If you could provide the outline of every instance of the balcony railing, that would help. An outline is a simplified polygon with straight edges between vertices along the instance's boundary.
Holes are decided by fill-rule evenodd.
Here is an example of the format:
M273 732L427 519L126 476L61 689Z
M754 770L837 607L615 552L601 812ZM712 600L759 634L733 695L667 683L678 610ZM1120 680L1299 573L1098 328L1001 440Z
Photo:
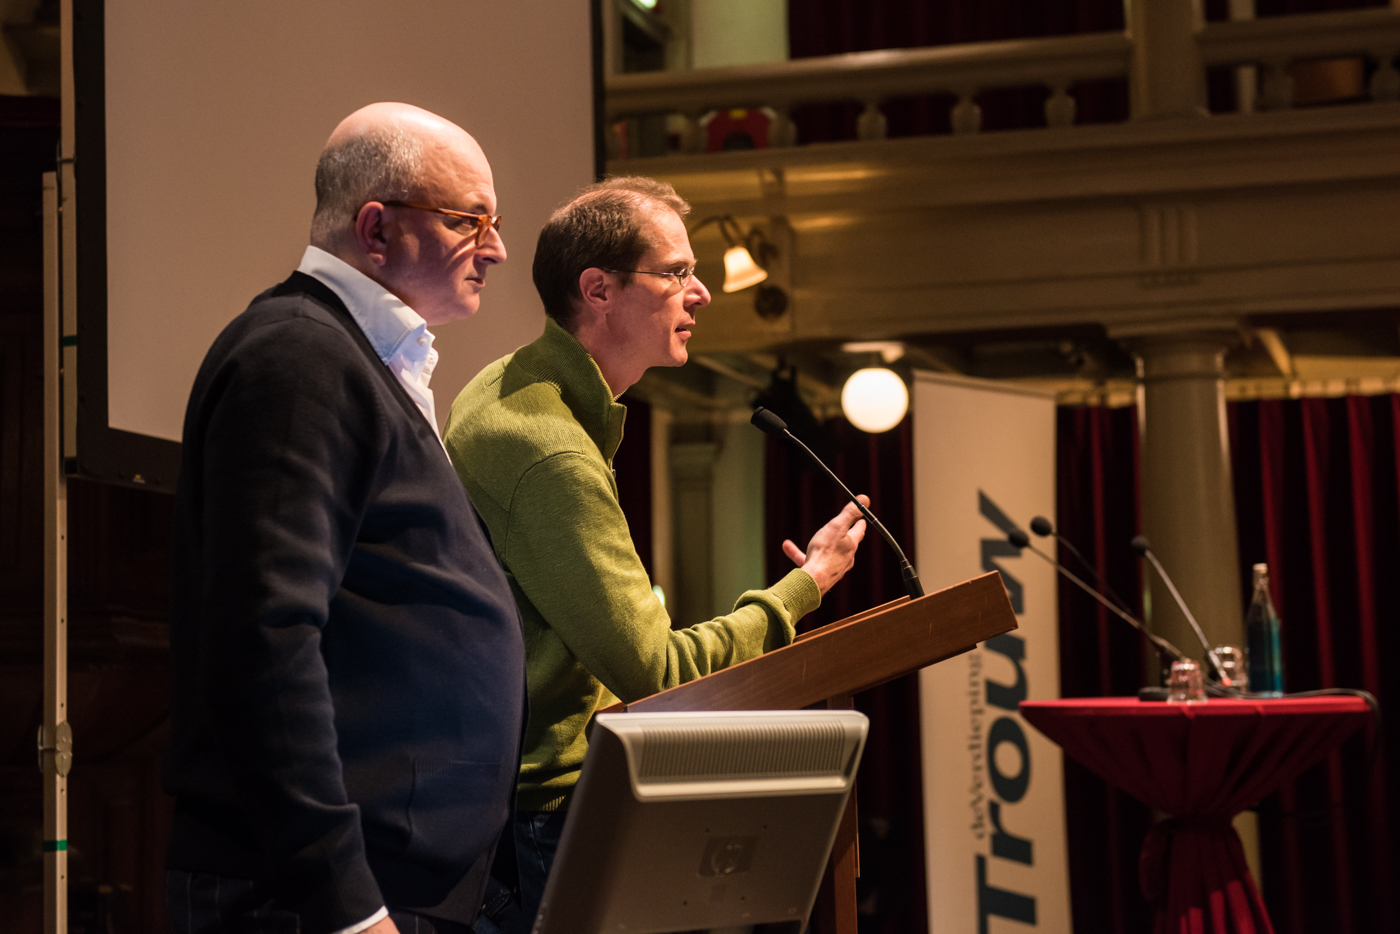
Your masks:
M774 115L768 134L772 147L799 144L791 112L801 105L858 101L864 107L856 123L858 140L879 140L888 134L883 108L890 100L927 95L952 95L948 122L955 134L978 133L983 125L977 95L991 89L1038 86L1048 89L1044 113L1047 127L1069 127L1076 119L1075 85L1091 80L1127 79L1135 117L1205 115L1205 68L1238 65L1245 80L1253 81L1258 68L1258 102L1264 109L1286 109L1294 103L1293 68L1299 63L1347 57L1373 65L1366 94L1374 101L1400 100L1400 75L1394 64L1400 49L1400 10L1376 9L1211 24L1191 35L1162 35L1161 27L1139 29L1139 34L1110 33L978 43L909 50L885 50L728 68L618 75L607 80L606 112L610 124L629 118L679 114L681 152L694 153L704 150L700 121L706 113L734 108L769 108ZM1201 76L1195 90L1179 91L1181 69L1196 70ZM1153 82L1175 86L1165 95L1151 93ZM1163 97L1174 100L1175 111L1160 112Z
M1289 69L1297 63L1349 57L1367 59L1375 66L1367 90L1371 101L1392 101L1400 99L1400 74L1395 67L1395 58L1400 52L1400 13L1390 8L1347 12L1301 15L1210 25L1200 36L1201 55L1205 65L1262 65L1261 102L1265 109L1288 109L1294 103L1294 82Z

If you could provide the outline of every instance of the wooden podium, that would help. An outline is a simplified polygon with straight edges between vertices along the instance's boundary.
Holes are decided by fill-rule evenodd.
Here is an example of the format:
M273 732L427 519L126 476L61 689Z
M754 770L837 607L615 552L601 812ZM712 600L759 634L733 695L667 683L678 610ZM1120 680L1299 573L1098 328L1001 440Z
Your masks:
M825 702L828 707L852 707L852 695L970 650L984 640L1016 628L1016 618L998 573L992 572L911 601L905 597L801 635L792 644L763 655L634 702L609 708L607 712L642 711L646 712L801 709ZM857 934L856 878L859 874L855 794L851 794L810 922L813 934Z

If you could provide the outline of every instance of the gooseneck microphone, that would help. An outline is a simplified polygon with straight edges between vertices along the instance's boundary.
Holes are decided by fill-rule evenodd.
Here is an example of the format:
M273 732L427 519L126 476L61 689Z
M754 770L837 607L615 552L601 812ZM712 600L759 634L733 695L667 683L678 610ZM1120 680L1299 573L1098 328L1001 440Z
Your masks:
M1149 540L1145 536L1139 535L1131 539L1130 546L1135 552L1149 561L1195 632L1220 681L1227 682L1223 668L1202 630L1171 579L1151 548Z
M1141 622L1124 609L1111 602L1098 590L1092 587L1052 557L1032 544L1027 533L1020 529L1014 529L1007 534L1008 541L1017 548L1028 549L1050 564L1062 575L1141 633L1155 648L1164 667L1169 667L1171 660L1184 660L1186 655L1169 642L1153 633ZM1036 516L1031 528L1041 534L1036 528L1036 521L1049 521Z
M1104 594L1126 613L1131 614L1131 607L1120 597L1100 574L1093 564L1065 537L1056 530L1048 518L1041 516L1034 516L1030 523L1031 531L1041 537L1054 537L1057 543L1065 547L1080 563L1093 579L1100 591Z
M830 468L809 448L790 431L782 418L766 408L759 406L753 412L751 423L766 434L787 440L805 453L812 462L819 466L858 508L870 526L877 530L899 559L901 575L908 594L911 599L925 596L917 573L894 538L880 521L865 505L861 504L850 490Z

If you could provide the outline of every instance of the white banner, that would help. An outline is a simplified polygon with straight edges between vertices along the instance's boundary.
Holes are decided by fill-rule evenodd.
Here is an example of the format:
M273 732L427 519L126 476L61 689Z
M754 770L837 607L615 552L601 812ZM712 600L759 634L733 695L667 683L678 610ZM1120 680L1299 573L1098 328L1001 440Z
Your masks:
M913 390L916 551L919 574L929 592L995 569L1002 573L1020 628L983 644L970 653L921 671L920 682L927 894L930 934L1007 934L1032 930L1068 934L1070 923L1061 751L1021 719L1016 707L1021 700L1058 698L1059 675L1056 578L1053 567L1028 553L1021 557L1005 537L1010 528L1026 529L1036 514L1055 519L1055 409L1054 396L986 381L917 373Z

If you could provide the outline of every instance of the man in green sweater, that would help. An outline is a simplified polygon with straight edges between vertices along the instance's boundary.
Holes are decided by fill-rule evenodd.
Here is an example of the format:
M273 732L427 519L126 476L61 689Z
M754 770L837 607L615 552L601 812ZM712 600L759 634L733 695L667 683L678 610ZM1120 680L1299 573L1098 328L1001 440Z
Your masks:
M814 535L805 553L789 540L783 549L798 567L769 589L743 593L729 615L675 631L630 540L611 465L622 436L626 409L615 400L652 366L682 366L696 313L711 297L694 272L695 261L683 220L690 208L669 185L644 178L616 178L592 186L554 213L539 237L532 274L548 315L542 337L486 368L464 389L452 407L444 442L490 533L524 620L530 711L517 799L516 831L523 901L518 930L529 931L587 747L585 728L598 710L620 700L630 702L790 643L795 625L851 567L866 526L851 504Z

